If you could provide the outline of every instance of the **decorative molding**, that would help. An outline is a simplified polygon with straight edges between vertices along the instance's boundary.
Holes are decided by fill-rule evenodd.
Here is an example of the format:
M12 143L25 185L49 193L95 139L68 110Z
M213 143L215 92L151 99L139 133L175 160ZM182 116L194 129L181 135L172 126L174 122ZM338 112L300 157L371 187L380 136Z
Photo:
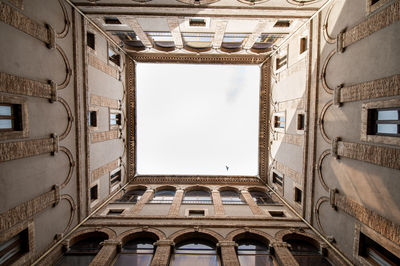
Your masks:
M281 112L282 112L288 109L304 109L304 98L302 97L303 98L298 98L281 102L277 103L278 110L276 111Z
M292 169L284 164L280 162L275 160L272 165L275 169L282 173L285 177L288 177L301 186L303 186L303 181L302 174Z
M119 131L117 130L109 130L111 131L97 132L90 133L91 143L95 143L102 142L114 139L118 139L119 137Z
M119 100L114 99L102 96L99 96L94 94L90 94L90 106L97 106L108 107L112 109L119 109Z
M206 5L214 3L219 1L221 0L199 0L198 2L195 0L176 0L179 2L191 5Z
M0 71L0 91L7 93L38 97L49 99L56 99L57 95L57 85L53 82L48 82L46 83L25 78L1 72Z
M55 33L50 25L43 25L26 16L21 12L2 2L0 4L0 21L1 21L29 35L43 42L50 48L55 48Z
M260 90L259 113L259 159L258 163L259 167L259 176L263 181L268 182L268 172L269 158L268 154L270 133L269 132L270 124L271 122L269 118L270 116L270 105L271 83L271 61L270 59L264 63L261 68L261 79Z
M232 185L236 184L256 185L262 185L258 178L254 177L232 176L179 176L155 175L151 176L139 175L133 180L133 184L194 184L228 184Z
M215 32L214 37L212 42L212 46L214 49L218 49L221 48L225 32L228 22L229 21L216 21Z
M147 35L143 30L141 26L137 20L135 18L131 17L118 17L118 18L121 22L122 23L128 25L135 33L139 38L143 45L147 47L153 47L152 42L148 37Z
M90 180L91 184L93 182L102 176L106 174L119 167L119 159L117 159L91 171L91 176Z
M301 146L303 145L304 137L303 135L294 134L280 133L278 132L274 134L276 135L275 139L276 141L280 141L285 143Z
M366 225L383 236L392 241L398 245L400 245L400 226L371 210L367 208L345 196L337 193L335 196L335 206L339 209Z
M177 48L183 48L183 44L182 35L180 30L178 17L173 17L171 18L167 18L167 23L174 41L176 49Z
M362 22L355 26L347 30L343 34L343 49L350 45L369 36L370 35L396 22L400 19L400 1L394 1L393 3L381 11L371 16Z
M127 59L126 72L126 83L127 97L126 101L127 125L127 162L128 166L127 168L128 176L127 181L133 178L136 172L136 66L134 61Z
M400 149L390 147L359 143L350 142L338 141L337 146L337 155L352 159L361 161L377 165L394 169L400 170Z
M58 152L58 144L59 140L57 136L51 138L37 139L21 141L13 142L0 143L0 149L2 152L0 155L0 163L6 161L18 159L35 156L47 153L53 153Z
M400 95L400 74L399 74L379 79L356 84L348 86L338 86L335 90L335 95L337 95L335 102L337 105L341 103L373 99L377 98L386 97L396 96Z
M6 0L15 7L19 9L23 10L24 5L23 1L25 0Z
M93 67L114 78L118 80L119 80L120 76L120 73L117 67L112 66L107 64L107 62L105 62L98 58L94 55L90 53L88 53L88 64Z
M18 224L26 221L32 218L37 214L56 203L60 201L60 197L59 190L55 187L50 191L45 193L35 198L25 202L0 214L0 229L1 235L5 233L4 231L8 230L14 226Z
M130 53L133 59L138 62L155 63L180 63L203 64L259 64L263 63L267 56L257 55L231 55L217 54L210 55L206 54L202 55L189 54L191 55L183 54L174 54L156 53L152 54L134 53Z

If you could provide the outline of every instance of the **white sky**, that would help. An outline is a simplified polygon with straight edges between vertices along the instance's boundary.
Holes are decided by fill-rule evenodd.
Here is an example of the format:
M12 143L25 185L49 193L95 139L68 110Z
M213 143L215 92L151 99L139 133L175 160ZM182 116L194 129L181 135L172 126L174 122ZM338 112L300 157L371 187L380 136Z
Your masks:
M258 172L258 136L260 71L259 66L225 65L162 64L139 63L136 70L137 84L137 174L218 175L248 175L255 176Z

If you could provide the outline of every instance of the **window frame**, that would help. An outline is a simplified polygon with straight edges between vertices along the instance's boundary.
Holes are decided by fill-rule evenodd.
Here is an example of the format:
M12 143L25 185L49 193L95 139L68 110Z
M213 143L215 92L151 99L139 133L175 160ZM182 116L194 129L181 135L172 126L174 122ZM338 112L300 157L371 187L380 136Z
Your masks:
M377 10L383 6L390 1L388 0L380 0L377 2L373 4L373 0L366 0L366 14L368 15L372 13Z
M122 127L122 112L120 110L110 109L109 110L109 126L110 130L114 129L118 129L118 128ZM116 117L115 119L111 118L111 115L114 114L116 115ZM116 123L115 124L111 124L111 121L116 121ZM119 124L118 122L119 120Z
M15 130L14 128L8 129L0 130L0 140L7 140L12 139L25 138L29 136L28 114L28 110L26 100L24 99L25 98L0 95L0 105L4 105L9 106L18 105L20 109L19 113L19 117L13 119L17 119L21 126L21 130Z
M380 143L400 146L400 137L391 135L381 134L375 135L367 134L371 132L368 131L371 121L369 114L371 113L370 109L400 109L400 99L392 99L390 100L385 100L369 102L362 104L361 115L361 135L360 140L367 142Z
M117 52L116 50L113 46L108 43L107 46L107 61L109 65L116 67L119 69L121 68L122 58L121 53ZM118 57L119 64L118 64L112 60L110 55L109 54L111 50L114 54L115 55L119 56Z
M122 169L119 167L113 170L109 173L109 178L110 186L109 184L110 190L110 192L114 191L119 185L122 181ZM112 180L113 182L112 176L119 172L119 181L113 183ZM118 179L117 177L116 179Z
M372 229L360 223L355 223L355 234L353 246L353 256L357 262L363 265L373 266L373 264L366 258L360 255L360 251L361 233L369 238L393 254L400 254L400 247L393 242L384 237Z
M273 118L272 125L275 131L276 132L285 133L286 131L286 111L282 111L284 112L278 112L273 114ZM277 118L281 118L279 117L283 117L283 121L278 122L280 123L284 123L284 126L282 127L277 127L276 125L278 121Z
M0 236L0 243L3 243L9 240L26 230L27 230L27 237L28 237L26 245L27 245L28 250L12 260L13 265L19 265L28 264L34 254L34 245L35 241L34 236L34 222L32 221L28 221L30 222L25 222L12 228L12 229L2 233Z

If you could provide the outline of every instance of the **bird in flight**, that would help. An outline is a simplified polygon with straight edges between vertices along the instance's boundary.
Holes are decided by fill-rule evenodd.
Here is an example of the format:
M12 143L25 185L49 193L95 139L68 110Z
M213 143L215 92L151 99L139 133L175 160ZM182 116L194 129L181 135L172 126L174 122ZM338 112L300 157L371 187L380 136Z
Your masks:
M226 168L228 172L229 168L226 164Z

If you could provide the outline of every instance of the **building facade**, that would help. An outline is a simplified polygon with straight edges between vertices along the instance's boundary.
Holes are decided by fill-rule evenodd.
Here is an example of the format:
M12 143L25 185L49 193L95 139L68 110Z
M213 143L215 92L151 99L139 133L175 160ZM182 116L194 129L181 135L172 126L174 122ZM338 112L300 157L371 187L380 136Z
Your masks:
M400 264L400 198L398 194L400 170L400 45L400 4L398 0L308 0L152 0L48 1L1 0L0 5L0 152L0 265L122 265L136 263L140 265L188 265L194 261L214 265L381 265ZM136 79L136 64L145 62L160 63L259 65L260 76L258 176L144 175L137 173Z

